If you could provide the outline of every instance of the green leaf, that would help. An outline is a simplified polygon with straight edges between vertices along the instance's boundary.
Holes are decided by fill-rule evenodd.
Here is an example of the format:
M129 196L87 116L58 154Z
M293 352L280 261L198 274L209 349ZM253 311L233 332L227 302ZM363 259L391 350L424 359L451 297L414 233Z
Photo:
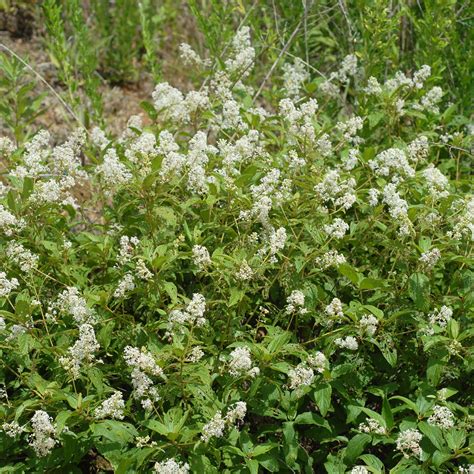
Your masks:
M371 454L364 454L360 456L359 455L359 459L363 460L367 466L368 466L374 469L376 469L371 471L373 472L380 472L380 473L384 472L384 465L381 460L377 457Z
M365 433L361 433L354 436L349 442L344 452L344 462L348 464L353 464L356 459L361 455L365 447L371 440L371 436Z
M245 295L245 291L242 290L237 288L231 288L230 292L229 305L230 307L234 306L240 302L243 298Z
M284 422L282 433L283 431L284 444L283 448L286 462L290 467L295 468L297 467L296 460L298 456L298 445L297 436L292 422Z
M421 421L418 425L421 432L427 436L427 437L436 448L441 451L446 451L446 447L441 430L436 426L431 425L425 422Z
M465 431L456 429L451 429L445 433L445 438L450 449L456 451L461 449L465 443L467 435Z
M356 271L356 269L345 263L340 265L339 265L337 269L339 273L340 273L351 281L353 284L358 285L359 281L364 277Z
M428 300L430 289L429 280L427 276L421 273L415 273L410 276L409 280L408 291L410 297L414 302L417 309L422 310L426 310L428 307Z
M331 405L331 400L332 388L330 384L325 383L317 386L313 393L314 399L319 409L322 416L326 416L327 413Z
M364 278L359 284L359 288L362 289L375 289L384 287L385 282L383 281L385 280L370 278Z
M417 405L412 401L405 397L401 396L394 396L389 399L391 400L398 400L403 401L405 406L413 411L418 415L419 415L419 410Z

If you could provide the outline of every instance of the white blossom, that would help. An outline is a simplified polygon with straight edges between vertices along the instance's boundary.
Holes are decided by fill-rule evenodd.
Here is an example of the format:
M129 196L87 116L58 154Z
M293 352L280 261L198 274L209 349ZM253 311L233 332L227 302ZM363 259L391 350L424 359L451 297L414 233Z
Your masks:
M19 281L15 278L8 279L6 273L4 272L0 272L0 297L6 297L19 286Z
M370 336L373 336L377 330L379 324L378 320L375 316L368 314L362 316L359 322L360 327Z
M323 270L327 269L332 266L337 267L342 264L347 262L345 256L339 253L335 250L331 250L320 256L315 259L315 264Z
M57 443L56 436L56 430L52 423L52 419L44 410L36 410L31 420L32 428L32 433L29 439L29 444L34 450L38 457L43 457L49 454Z
M441 257L441 253L438 248L433 248L432 250L425 252L420 256L419 260L424 268L429 271L433 268Z
M8 423L6 422L2 424L2 429L8 437L14 438L24 432L24 428L23 427L19 425L17 421L12 421L14 422Z
M104 401L95 411L95 417L99 419L105 418L109 418L122 420L124 417L123 410L124 412L125 404L123 399L122 392L116 391L113 395Z
M287 304L285 310L288 313L292 313L297 312L300 314L306 314L308 309L304 308L305 301L305 297L302 291L298 290L293 290L291 294L287 298Z
M420 442L422 438L422 434L416 429L411 428L400 432L396 441L396 446L397 450L401 451L404 457L407 458L412 457L410 456L420 457L422 453L422 450L420 446Z
M122 278L119 282L117 287L114 292L113 296L116 298L121 298L125 297L126 294L134 290L135 288L134 276L129 272L122 277Z
M356 339L352 336L348 336L344 338L336 338L334 341L335 345L336 345L341 348L350 350L354 351L358 349L358 344Z
M289 370L288 375L290 380L289 385L289 389L294 390L306 386L310 386L313 381L315 376L312 368L308 367L304 364L300 364L294 368Z
M229 372L233 377L236 377L244 375L248 375L254 377L258 375L259 371L258 367L251 367L253 366L251 358L250 351L247 347L237 347L230 353Z
M80 370L84 363L92 363L95 359L95 353L100 349L100 345L97 342L93 326L89 324L81 324L79 327L79 339L75 342L73 346L69 348L66 356L59 358L59 362L66 370L70 372L73 378L76 379L80 376Z
M332 224L325 225L323 228L324 231L329 237L339 239L343 238L345 234L349 229L349 225L346 222L339 218L336 218Z
M333 317L341 318L344 316L342 308L342 304L341 300L337 298L333 298L333 299L330 304L326 306L325 311L328 316Z
M158 474L189 474L189 465L186 463L179 462L172 458L159 462L156 462L154 466L154 472Z
M358 430L367 433L371 434L372 433L376 434L385 435L386 433L386 429L376 420L372 418L367 418L364 423L359 424Z
M195 324L199 327L203 326L206 322L204 315L206 308L206 301L203 295L197 293L193 294L193 295L191 300L185 308L184 310L172 310L169 316L169 321L172 326L177 325L191 324Z
M454 415L449 408L444 406L436 405L433 408L433 413L427 420L429 424L436 426L443 429L448 429L454 427L455 424Z

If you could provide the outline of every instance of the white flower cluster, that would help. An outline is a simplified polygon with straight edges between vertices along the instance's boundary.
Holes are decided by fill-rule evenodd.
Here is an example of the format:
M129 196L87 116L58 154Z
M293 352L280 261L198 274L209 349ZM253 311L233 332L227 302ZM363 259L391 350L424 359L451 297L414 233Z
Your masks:
M273 168L263 177L259 185L252 185L250 188L253 200L252 210L248 211L241 211L239 217L244 220L248 220L254 217L258 218L262 225L268 228L270 227L269 214L274 204L278 205L287 200L291 194L291 179L286 179L280 180L281 174L280 170Z
M87 305L86 301L77 288L73 287L69 287L59 294L57 300L48 307L47 318L56 321L58 313L67 314L72 316L76 324L80 325L86 323L91 324L95 324L95 314Z
M447 233L448 237L458 240L462 239L465 235L470 240L474 241L474 197L470 197L466 202L465 209L458 218L453 230Z
M191 300L187 305L184 310L172 310L169 316L169 321L172 326L177 325L191 324L200 327L204 325L206 321L204 315L206 308L206 301L203 295L196 293L194 293Z
M92 325L86 323L79 326L79 339L75 342L73 346L68 349L68 355L59 358L60 363L72 376L75 379L79 378L81 367L86 363L92 364L95 359L94 353L100 349L100 345L97 342L94 329Z
M147 268L146 264L143 259L138 259L137 263L136 264L136 271L138 278L147 281L153 278L153 273Z
M129 262L130 262L135 252L136 248L140 243L139 239L135 236L130 237L126 236L121 236L120 241L120 246L119 255L117 259L120 265L124 265Z
M298 108L295 104L289 97L281 100L279 104L280 114L289 125L289 129L293 136L294 137L289 137L289 143L296 143L296 137L310 144L314 143L315 139L315 131L312 123L319 105L315 99L311 99L303 103Z
M313 369L309 367L305 364L301 363L294 368L289 370L288 374L289 380L289 387L291 390L295 390L305 386L309 386L313 383L315 376Z
M288 96L292 98L298 98L299 96L302 85L309 80L309 73L307 72L305 63L299 58L296 58L293 64L285 63L283 67L283 75L284 87L286 91Z
M156 156L157 152L155 135L150 132L141 132L141 134L137 135L126 145L125 156L131 163L135 165L140 176L145 177L151 170L151 159Z
M366 94L371 95L378 95L382 93L382 88L379 82L376 77L370 76L367 82L367 86L363 89Z
M246 260L243 260L239 268L239 269L235 275L236 278L241 281L247 281L252 279L254 275L252 268L251 268Z
M181 43L179 47L180 58L182 59L185 65L210 66L210 60L203 60L199 55L189 44L185 43Z
M440 309L436 309L428 315L430 326L437 325L441 327L441 328L445 328L452 317L453 313L452 309L446 306L442 306Z
M7 246L5 252L8 258L13 262L20 267L21 271L28 273L34 268L38 266L39 257L26 248L20 243L14 241L10 241Z
M113 296L116 298L123 298L128 293L134 290L135 288L134 276L128 271L121 279L118 284L114 292Z
M205 167L209 161L208 154L214 155L218 152L217 148L207 143L207 134L199 130L190 140L188 146L188 154L186 158L185 165L188 176L187 185L189 192L193 193L202 194L206 193L208 190L208 183L213 179L206 175Z
M0 272L0 297L8 297L11 292L18 288L19 284L18 280L16 278L8 279L6 273L4 272Z
M404 151L397 148L391 148L380 153L372 160L368 162L369 167L379 176L390 176L392 173L398 181L402 176L411 177L415 176L415 171L410 165Z
M75 179L71 176L66 176L58 180L53 179L37 182L37 183L33 192L30 196L29 201L33 204L60 203L66 205L74 202L72 196L70 196L69 191L75 184Z
M363 118L358 116L354 116L343 122L338 122L336 125L336 129L342 134L345 141L356 145L362 143L363 139L357 136L358 131L362 130L363 126Z
M399 235L404 236L409 235L411 222L408 217L408 203L400 197L395 184L389 183L383 188L383 202L388 205L390 215L395 221L399 227Z
M238 421L242 421L246 415L247 409L246 403L240 401L227 411L226 417L222 417L222 412L218 411L208 423L204 425L202 429L201 440L206 443L210 441L211 438L216 437L222 437L226 426L232 426Z
M420 446L420 442L422 438L422 434L416 429L411 428L400 432L397 438L396 443L396 448L404 454L402 455L406 458L413 456L420 457L422 453L422 450Z
M320 154L323 158L329 157L333 153L333 149L332 142L331 142L329 134L325 133L319 137L316 141L316 148Z
M368 192L369 196L368 202L370 206L374 207L378 205L380 193L380 191L375 188L371 188Z
M14 232L18 232L22 230L26 226L26 222L22 218L18 218L8 211L4 206L0 204L0 230L3 231L6 236L11 236Z
M333 169L326 173L321 183L315 185L314 190L319 198L325 203L332 202L335 207L341 207L345 210L349 210L356 201L356 197L354 189L356 185L356 180L353 178L345 179L341 179L339 170Z
M331 250L320 256L315 259L315 263L320 269L325 270L331 267L337 267L342 264L346 263L346 259L345 256L339 253L335 250Z
M406 76L403 72L399 71L395 74L394 78L390 79L385 82L384 87L390 93L401 87L404 87L420 89L423 87L425 81L430 77L431 73L431 69L428 65L423 65L419 70L415 72L412 79Z
M96 172L102 179L106 188L107 194L112 194L115 189L129 182L132 178L131 172L127 169L126 165L121 162L120 161L116 151L114 148L109 148L104 155L103 162L96 167Z
M186 357L186 361L188 362L195 363L200 361L204 355L205 355L200 346L194 346L188 356Z
M386 434L386 429L376 420L372 418L367 418L364 423L359 424L358 430L363 432L365 433L374 434L378 434L382 435Z
M51 138L49 132L41 129L29 142L25 143L25 152L23 155L23 165L20 165L10 172L11 175L21 178L28 177L34 178L39 177L48 171L47 167L44 163L49 152L48 148Z
M441 257L441 253L439 249L437 248L433 248L432 250L422 253L422 254L419 259L424 269L428 270L429 271L434 268L434 267Z
M326 314L331 317L342 318L344 315L342 308L342 304L341 300L337 298L333 298L333 299L330 304L326 306L325 311Z
M368 334L369 336L373 336L375 333L377 329L379 323L376 317L372 315L368 314L364 315L363 315L359 322L360 327L362 328L364 332Z
M192 249L193 259L194 264L200 269L198 270L204 270L208 266L210 266L212 262L208 251L206 247L199 245L194 245Z
M421 99L420 104L416 103L412 106L416 109L421 110L425 110L434 114L439 114L439 107L437 104L441 101L443 94L442 88L435 86L424 95Z
M359 465L352 467L350 474L370 474L369 470L365 467L365 466Z
M16 148L13 142L10 138L6 137L0 137L0 154L7 155L9 155L13 153L16 149Z
M238 74L240 78L248 76L255 60L255 49L251 46L250 31L249 26L242 26L232 40L232 54L225 62L226 67L229 72L233 74Z
M331 238L342 239L347 231L349 230L349 225L343 220L339 218L335 218L332 224L325 225L323 228L324 232Z
M260 371L258 367L252 367L252 363L251 356L249 348L245 347L237 347L230 353L229 370L230 375L234 377L239 377L245 375L253 378L259 375Z
M449 429L455 426L455 422L454 415L449 408L444 406L436 405L433 408L433 413L427 420L429 424L436 426L443 429Z
M444 198L450 195L448 190L447 190L449 183L448 179L443 175L440 170L431 164L422 171L422 175L425 179L430 193L433 198L437 199Z
M419 162L423 161L428 157L429 151L429 145L428 140L426 136L419 136L408 145L408 155L410 160L414 162Z
M14 421L10 423L6 422L2 424L2 429L8 437L14 438L24 432L24 428L17 423L19 422Z
M94 127L93 127L90 134L90 138L91 142L101 150L103 150L107 147L110 142L105 133L104 130L100 129L100 128L96 126Z
M281 227L277 229L271 228L271 229L266 242L265 241L263 247L258 250L257 254L262 257L268 254L270 255L269 263L276 263L278 260L276 254L284 248L287 239L287 235L285 227Z
M142 407L149 411L153 406L153 402L160 399L158 392L150 376L160 377L164 377L164 373L162 369L156 362L152 354L143 348L141 350L135 347L130 346L126 346L124 350L124 358L127 365L133 368L132 373L132 384L134 397L141 400Z
M163 115L164 119L169 119L176 123L188 123L191 118L191 114L199 110L204 110L209 104L209 99L206 88L201 91L189 91L185 97L181 91L173 87L169 83L165 82L157 85L152 94L155 108L160 115Z
M331 73L329 80L334 80L334 79L338 80L343 83L347 83L350 79L350 77L355 76L357 72L357 58L354 54L350 54L345 56L342 61L339 69L337 72Z
M56 428L52 423L52 419L44 410L36 410L31 420L32 428L32 433L30 436L29 444L34 450L38 457L43 457L48 455L57 443L56 436Z
M299 290L293 290L291 294L287 298L287 304L285 309L287 313L291 314L296 312L302 315L307 313L309 311L304 307L305 303L305 297L303 292Z
M154 466L154 472L158 474L189 474L189 465L186 463L179 462L172 458L159 462L156 462Z
M344 338L336 338L334 341L335 345L341 348L350 350L354 351L358 349L358 343L355 337L351 336L348 336Z
M320 351L316 351L314 355L309 355L307 359L307 364L318 373L322 373L327 369L329 368L329 364L327 359L325 355L321 352Z
M256 130L249 130L248 132L239 138L233 143L224 139L219 139L217 142L218 153L222 160L222 169L218 170L218 173L227 178L231 175L235 176L240 174L240 167L248 163L253 159L264 154L263 148L260 144L260 133Z
M96 409L94 415L97 419L110 418L122 420L124 417L124 412L125 404L123 398L122 393L117 390L114 394L103 402L102 402L101 406Z

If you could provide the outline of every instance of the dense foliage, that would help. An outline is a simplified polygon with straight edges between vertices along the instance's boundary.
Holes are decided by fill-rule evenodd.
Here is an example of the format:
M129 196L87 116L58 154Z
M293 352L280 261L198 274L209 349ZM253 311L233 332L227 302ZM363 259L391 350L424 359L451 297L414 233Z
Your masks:
M141 116L132 116L120 137L107 133L107 126L76 129L61 145L44 129L27 136L16 114L10 114L12 138L0 137L2 173L0 200L0 472L235 473L282 472L374 473L471 472L470 432L472 424L470 385L472 354L474 202L472 191L472 124L456 111L429 65L378 77L373 63L360 62L355 54L346 55L337 67L317 77L305 59L283 57L259 81L254 72L257 51L250 40L256 33L242 24L216 58L212 53L213 33L209 32L211 54L205 59L184 43L179 50L183 67L202 81L194 90L183 91L159 81ZM51 32L61 38L59 10L47 1ZM73 69L62 68L73 108L77 105ZM52 44L58 55L67 55L66 36ZM4 60L3 68L12 80L18 77L15 64ZM22 97L25 110L36 110L26 88ZM95 112L101 116L98 90ZM144 12L134 11L144 25ZM98 87L92 78L84 87Z

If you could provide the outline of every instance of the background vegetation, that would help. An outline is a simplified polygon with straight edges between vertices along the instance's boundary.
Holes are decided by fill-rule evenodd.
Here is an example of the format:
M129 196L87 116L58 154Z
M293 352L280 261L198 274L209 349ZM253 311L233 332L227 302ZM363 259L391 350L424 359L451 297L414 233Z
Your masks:
M472 352L474 203L472 193L473 6L467 1L192 0L178 3L168 0L57 0L0 2L0 472L235 473L284 472L372 473L465 472L472 470ZM183 55L183 41L196 52Z

